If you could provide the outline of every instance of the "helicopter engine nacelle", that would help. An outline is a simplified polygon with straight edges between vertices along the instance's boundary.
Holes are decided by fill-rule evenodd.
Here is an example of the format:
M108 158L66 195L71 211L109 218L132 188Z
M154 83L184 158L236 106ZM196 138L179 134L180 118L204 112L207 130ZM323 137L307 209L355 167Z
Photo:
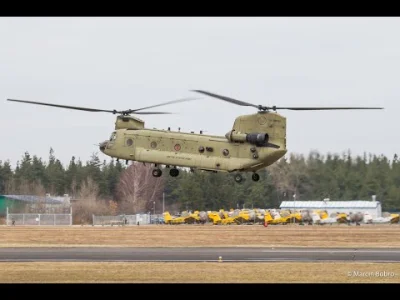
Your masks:
M266 133L250 133L252 134L247 134L247 136L246 138L249 143L256 145L260 145L260 146L268 143L269 137L270 136Z
M225 135L228 140L234 142L247 142L251 144L259 146L265 145L269 142L269 137L268 133L249 133L251 134L239 133L235 132L235 130L231 130Z

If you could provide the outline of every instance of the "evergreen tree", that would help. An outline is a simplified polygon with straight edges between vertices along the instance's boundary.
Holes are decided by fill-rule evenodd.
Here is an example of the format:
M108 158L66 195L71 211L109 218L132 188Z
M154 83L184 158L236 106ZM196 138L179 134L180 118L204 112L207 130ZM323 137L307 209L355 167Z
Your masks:
M178 210L211 210L244 208L277 208L283 200L293 200L294 194L298 200L319 200L328 197L332 200L370 200L372 195L376 195L378 201L382 202L383 210L400 211L400 161L396 153L390 161L386 156L367 153L354 157L348 150L340 154L334 153L321 154L317 151L312 151L306 156L299 154L290 154L265 169L258 171L260 178L259 182L252 182L251 173L244 173L244 182L237 184L230 173L218 173L199 171L191 172L185 168L181 168L179 177L169 177L168 169L164 169L165 183L165 207L174 207ZM47 162L41 158L25 152L13 171L9 161L0 161L0 194L8 191L14 193L26 192L31 186L43 185L47 193L55 195L69 194L79 198L81 188L89 178L98 186L100 199L118 200L117 189L121 174L127 167L118 161L101 161L95 152L86 163L73 156L65 169L51 147Z

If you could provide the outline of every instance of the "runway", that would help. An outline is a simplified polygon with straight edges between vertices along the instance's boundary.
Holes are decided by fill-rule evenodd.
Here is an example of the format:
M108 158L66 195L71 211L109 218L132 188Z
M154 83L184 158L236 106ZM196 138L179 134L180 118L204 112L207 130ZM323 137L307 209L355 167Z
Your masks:
M321 261L348 261L383 262L400 262L400 249L362 248L358 249L352 248L258 248L251 247L219 248L159 248L101 247L52 248L24 248L16 247L14 248L0 248L0 262L56 261L60 261L113 262L119 261L132 262L215 262L219 261L228 262L267 262L290 261L316 262Z

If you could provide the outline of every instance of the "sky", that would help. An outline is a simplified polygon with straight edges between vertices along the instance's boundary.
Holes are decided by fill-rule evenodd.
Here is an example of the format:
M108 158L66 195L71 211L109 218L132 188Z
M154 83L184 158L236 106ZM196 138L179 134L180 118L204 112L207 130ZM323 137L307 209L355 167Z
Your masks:
M396 153L400 154L400 83L400 18L334 17L267 17L263 18L195 17L131 17L65 17L31 18L7 17L0 19L0 132L0 161L10 160L13 167L26 151L47 160L50 147L63 164L67 166L72 156L88 161L92 153L98 153L101 160L111 160L99 151L96 145L109 137L114 128L115 115L108 113L95 113L9 102L7 98L19 99L112 110L134 109L186 97L201 97L197 100L160 107L153 110L174 112L170 115L141 115L146 127L164 129L168 128L222 135L230 130L237 115L256 113L256 108L239 106L191 92L194 89L201 89L256 104L283 106L365 106L384 107L384 110L325 111L299 111L279 110L287 119L287 145L289 153L308 154L316 149L320 154L350 152L361 156L364 152L391 157Z

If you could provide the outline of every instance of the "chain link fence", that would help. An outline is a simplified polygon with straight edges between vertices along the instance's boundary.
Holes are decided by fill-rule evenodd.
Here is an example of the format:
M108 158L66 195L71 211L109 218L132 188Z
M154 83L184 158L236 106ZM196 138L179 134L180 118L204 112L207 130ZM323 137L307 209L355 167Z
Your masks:
M110 226L119 225L117 226L126 225L141 225L156 224L160 222L158 221L162 215L140 214L133 215L129 215L107 216L97 216L93 215L93 226Z
M53 226L59 226L72 225L72 208L68 214L56 213L43 214L41 213L9 213L8 209L7 207L6 225L10 226L25 225L36 225L40 226L44 225Z

